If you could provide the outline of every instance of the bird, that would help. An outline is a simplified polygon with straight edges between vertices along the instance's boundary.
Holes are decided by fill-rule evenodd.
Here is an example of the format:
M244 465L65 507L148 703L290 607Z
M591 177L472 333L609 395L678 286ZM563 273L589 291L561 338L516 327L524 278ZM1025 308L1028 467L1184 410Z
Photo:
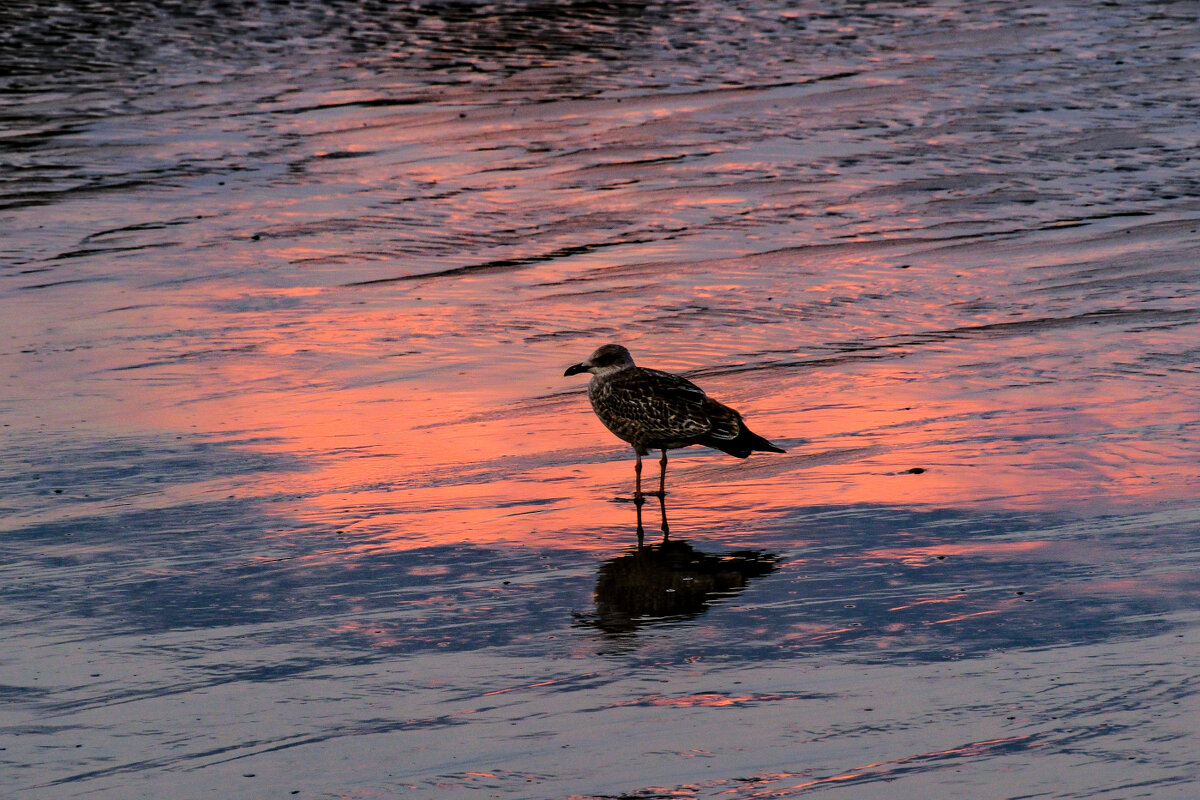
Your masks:
M611 433L633 446L636 456L635 470L636 482L634 501L640 503L643 498L641 487L642 458L655 448L662 451L658 497L665 497L665 478L667 466L667 451L697 444L714 448L744 460L752 451L787 452L748 428L739 412L707 396L701 388L683 377L666 372L637 366L627 348L618 344L605 344L594 351L588 359L566 368L564 377L589 372L588 396L595 414Z

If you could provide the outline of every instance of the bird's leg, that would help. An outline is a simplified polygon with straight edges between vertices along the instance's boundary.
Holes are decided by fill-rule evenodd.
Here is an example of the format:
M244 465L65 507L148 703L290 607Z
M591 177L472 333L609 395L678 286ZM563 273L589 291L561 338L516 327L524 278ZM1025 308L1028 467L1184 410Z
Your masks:
M634 501L639 507L644 500L641 489L642 458L640 453L635 451L636 458L635 467L635 477L636 475Z
M642 519L642 503L639 502L635 504L636 508L637 526L638 548L640 550L644 547L644 531Z
M669 528L666 514L665 503L665 494L660 494L659 497L660 502L661 524L661 528L663 535L663 542L667 541L669 534Z
M665 497L665 477L667 466L667 451L664 447L662 451L662 455L660 463L660 483L659 494L660 498Z

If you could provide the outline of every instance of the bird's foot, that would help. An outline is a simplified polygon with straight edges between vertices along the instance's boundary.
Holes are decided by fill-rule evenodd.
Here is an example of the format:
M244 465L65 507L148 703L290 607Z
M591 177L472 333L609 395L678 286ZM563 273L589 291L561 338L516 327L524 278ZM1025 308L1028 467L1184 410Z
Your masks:
M643 505L647 497L651 497L665 499L665 493L657 491L637 493L631 496L617 496L611 499L614 502L618 502L622 503L629 502L639 505Z

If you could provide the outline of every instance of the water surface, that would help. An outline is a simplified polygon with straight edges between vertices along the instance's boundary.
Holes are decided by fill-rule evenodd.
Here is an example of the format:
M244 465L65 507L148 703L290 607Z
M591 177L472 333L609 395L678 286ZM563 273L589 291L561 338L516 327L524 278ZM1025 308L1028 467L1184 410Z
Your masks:
M3 385L0 776L21 798L240 797L927 797L1185 798L1195 783L1200 542L1198 369L1200 186L1195 166L1199 32L1193 3L1027 6L1000 2L922 4L372 3L15 5L0 25L0 375ZM660 544L658 504L643 508L647 547L637 548L631 452L602 429L566 368L606 341L624 342L641 363L687 374L790 452L738 461L699 447L673 455L665 507L672 537Z

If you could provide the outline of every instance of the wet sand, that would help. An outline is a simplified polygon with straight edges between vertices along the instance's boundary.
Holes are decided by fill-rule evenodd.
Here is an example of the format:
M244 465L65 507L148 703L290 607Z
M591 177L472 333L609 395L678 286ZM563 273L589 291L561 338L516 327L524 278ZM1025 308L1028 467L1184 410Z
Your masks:
M318 2L260 14L139 5L58 16L19 10L0 44L0 208L1 455L0 782L21 798L506 797L1188 798L1195 792L1200 625L1200 369L1198 25L1193 4L1055 7L1055 16L999 2L840 8L740 5L452 5L387 11ZM686 374L790 452L738 460L698 447L673 454L665 506L672 536L661 544L656 500L643 508L647 547L637 549L632 453L596 421L569 366L606 341L621 341L641 363Z

